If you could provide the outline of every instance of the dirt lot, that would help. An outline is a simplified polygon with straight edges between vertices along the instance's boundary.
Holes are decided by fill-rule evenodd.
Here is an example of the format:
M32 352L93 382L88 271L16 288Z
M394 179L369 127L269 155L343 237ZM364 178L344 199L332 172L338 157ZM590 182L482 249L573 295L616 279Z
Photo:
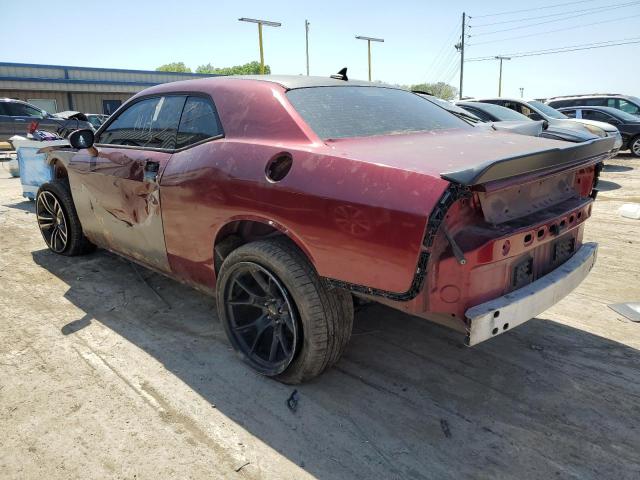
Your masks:
M312 383L298 387L299 403L295 413L286 408L286 400L294 389L256 375L236 359L224 337L210 298L105 252L74 258L59 257L46 250L35 223L32 204L21 197L20 183L0 167L0 478L133 478L144 479L191 478L414 478L615 479L640 478L640 326L612 312L606 304L640 299L640 222L622 218L615 212L624 201L640 202L640 161L622 154L603 172L602 190L587 229L587 239L600 242L598 263L585 283L557 306L510 333L470 349L461 346L461 338L454 332L379 306L368 307L357 314L354 334L346 354L336 367Z

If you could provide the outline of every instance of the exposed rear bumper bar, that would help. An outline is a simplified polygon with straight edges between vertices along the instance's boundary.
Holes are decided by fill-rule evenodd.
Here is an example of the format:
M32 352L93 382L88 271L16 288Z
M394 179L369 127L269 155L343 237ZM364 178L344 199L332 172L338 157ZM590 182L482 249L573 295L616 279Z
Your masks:
M472 346L512 329L534 317L551 307L564 297L580 284L588 274L595 263L597 252L597 243L586 243L566 262L548 274L526 286L503 296L473 307L467 310L465 314L469 324L466 341L467 345Z

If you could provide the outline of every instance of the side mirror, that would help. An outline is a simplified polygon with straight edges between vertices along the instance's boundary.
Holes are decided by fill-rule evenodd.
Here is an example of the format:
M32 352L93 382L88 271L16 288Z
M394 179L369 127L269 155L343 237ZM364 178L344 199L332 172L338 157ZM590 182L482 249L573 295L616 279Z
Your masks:
M549 126L549 122L547 120L543 120L542 125L543 130L547 130Z
M94 131L90 129L81 129L73 131L68 137L68 140L71 146L75 149L88 149L92 147L95 139Z

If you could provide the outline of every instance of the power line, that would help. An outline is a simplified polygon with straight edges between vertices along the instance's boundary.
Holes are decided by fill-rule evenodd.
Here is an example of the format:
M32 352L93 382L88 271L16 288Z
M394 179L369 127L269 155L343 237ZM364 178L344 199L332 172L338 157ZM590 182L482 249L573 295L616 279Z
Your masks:
M616 18L602 21L589 23L552 30L543 31L530 34L487 41L470 44L467 46L474 46L516 39L532 37L533 36L538 36L546 34L581 28L588 26L596 25L640 17L640 14L634 15Z
M535 20L543 18L547 18L559 16L570 15L574 14L588 11L601 10L605 11L619 6L624 6L639 3L638 1L625 4L620 4L608 6L590 7L592 8L577 10L560 12L556 13L538 16L531 17L527 17L518 19L507 20L489 23L476 25L469 25L469 28L479 28L489 26L520 22L524 21Z
M541 10L548 9L577 4L591 2L596 0L584 0L580 1L575 1L554 5L548 5L527 9L517 10L505 12L496 13L492 14L487 14L475 16L470 16L470 18L483 18L487 17L507 15L517 13L521 13L531 11Z
M559 47L555 49L540 50L536 51L521 52L506 54L505 55L513 58L517 58L552 54L570 52L574 51L595 49L623 45L636 44L640 43L640 37L633 37L635 38L625 39L629 41L615 40L604 42L599 42L592 44L587 44L563 47ZM479 57L471 58L465 61L471 62L495 60L496 56L487 56L485 57ZM619 42L617 43L611 43L613 42Z
M432 74L437 67L442 66L443 61L446 63L450 58L450 52L446 55L446 48L451 46L455 40L455 36L459 27L458 25L455 25L446 38L445 43L441 47L437 55L433 59L426 73L427 78Z
M440 80L449 75L450 71L459 63L457 56L458 55L454 55L449 61L446 65L443 65L444 68L441 68L434 77L436 80Z
M521 25L504 29L487 32L482 32L477 34L473 34L474 37L494 34L497 33L522 29L545 24L573 19L577 17L580 17L613 9L629 7L630 6L637 5L640 1L632 2L605 7L599 7L601 10L577 14L571 13L564 13L565 17L553 19L526 25Z

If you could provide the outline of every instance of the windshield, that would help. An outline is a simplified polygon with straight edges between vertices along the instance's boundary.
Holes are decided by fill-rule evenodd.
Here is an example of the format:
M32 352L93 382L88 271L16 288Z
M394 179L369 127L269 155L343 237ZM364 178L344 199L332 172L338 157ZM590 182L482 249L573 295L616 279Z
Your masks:
M87 118L94 128L99 128L102 124L103 122L100 116L96 115L87 115Z
M380 87L342 86L338 87L317 87L294 89L287 92L287 96L290 102L311 128L321 139L332 139L397 134L453 128L471 128L469 124L430 102L413 93L404 90Z
M526 116L509 108L503 107L499 105L492 104L486 103L481 103L477 104L470 105L470 106L486 112L490 115L494 117L499 119L499 121L530 121L529 117ZM460 105L464 108L464 103Z
M533 100L526 103L535 108L541 112L545 115L549 117L557 119L561 119L568 118L567 116L556 110L548 105L545 104L538 101Z
M621 110L609 109L614 111L611 114L626 122L638 122L640 121L640 117L637 115L631 114Z

